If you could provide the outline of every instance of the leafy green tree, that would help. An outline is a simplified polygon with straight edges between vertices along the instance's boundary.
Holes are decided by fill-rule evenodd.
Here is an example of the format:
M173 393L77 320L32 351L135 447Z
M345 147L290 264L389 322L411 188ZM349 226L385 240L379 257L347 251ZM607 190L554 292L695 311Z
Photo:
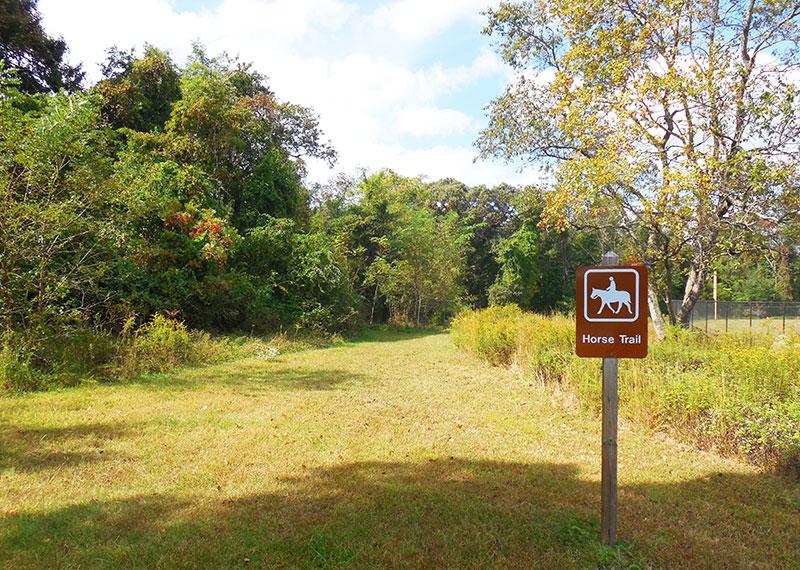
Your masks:
M485 186L470 187L453 179L445 179L431 184L427 187L433 209L439 214L453 213L458 216L459 222L470 230L470 235L464 280L468 302L480 307L486 307L489 301L489 289L495 281L500 270L500 265L497 259L497 248L502 240L509 237L519 226L519 216L514 204L518 189L508 185L502 185L490 188Z
M2 223L0 227L0 289L2 296L1 316L3 328L51 329L66 324L90 323L92 318L101 314L111 295L102 285L115 258L116 244L125 237L124 197L112 179L112 157L109 133L103 128L97 100L84 95L26 96L4 84L0 93L0 202Z
M523 222L517 231L501 241L497 249L497 259L500 269L496 280L489 289L490 303L498 305L513 303L527 309L541 312L554 310L572 305L574 301L574 275L578 266L590 263L599 245L596 237L590 233L572 229L564 229L560 231L549 230L542 227L542 212L544 201L541 193L533 189L527 189L518 200L519 216Z
M217 181L227 206L231 208L234 224L241 230L261 225L267 217L303 218L307 211L307 194L302 184L304 169L303 156L335 160L335 153L328 143L323 142L317 119L309 109L279 102L262 82L263 78L248 68L225 58L210 59L199 47L196 52L181 77L181 99L175 103L166 128L166 151L178 161L199 165Z
M226 298L223 292L231 292L233 285L229 263L231 252L238 240L238 234L227 218L225 209L214 193L214 182L201 168L168 160L157 160L135 144L140 140L134 136L128 149L122 152L115 167L117 185L128 189L129 238L120 258L114 265L113 288L119 298L119 305L123 312L136 314L145 319L154 313L167 311L180 316L193 326L204 328L233 329L244 320L244 310L235 306L242 300L233 293Z
M796 85L786 80L800 65L797 55L800 4L770 0L721 3L715 0L688 0L635 3L582 0L503 2L489 13L487 32L497 36L502 57L519 72L517 81L490 106L490 124L478 142L483 155L543 163L553 167L553 186L543 220L552 227L576 226L616 231L635 257L651 266L650 312L657 333L663 337L665 325L661 306L669 306L666 285L682 272L682 302L670 319L685 324L715 261L733 251L751 247L800 211L796 181L800 135L800 115Z
M714 267L718 275L718 300L723 301L781 301L790 299L791 292L787 287L779 265L780 259L762 255L742 255L723 260ZM712 298L712 289L710 281L704 291L704 297L708 299Z
M365 284L379 286L379 292L385 296L393 320L418 325L427 322L446 319L453 315L463 293L462 283L465 259L467 236L459 226L455 215L437 217L428 209L409 209L403 212L400 224L388 238L388 259L382 256L377 257L367 270Z
M347 254L350 275L366 302L364 309L370 322L392 320L410 323L423 323L447 318L464 298L465 266L470 230L454 211L437 210L429 187L419 179L403 177L391 171L385 170L364 178L360 182L347 178L336 179L334 187L326 189L327 197L318 204L313 223L323 231L333 236Z
M364 221L363 229L370 229L362 238L367 261L363 283L368 288L375 286L373 294L380 294L384 297L392 319L417 324L445 316L462 299L464 273L468 234L454 212L440 215L431 207L431 196L428 188L417 179L401 177L390 171L384 171L369 178L362 184Z
M71 66L63 61L68 48L64 40L49 37L43 30L36 0L0 0L0 61L4 61L7 68L14 70L20 81L19 88L22 92L31 94L57 91L61 89L72 91L79 89L83 76L80 66Z
M398 203L408 207L418 203L417 194L420 189L419 181L402 177L390 171L382 171L359 181L347 178L340 178L335 182L336 187L327 189L329 195L317 208L313 222L314 226L334 237L346 253L351 281L356 284L360 293L369 303L370 320L386 321L390 318L389 309L379 283L383 279L373 272L372 277L367 272L379 257L387 255L388 240L400 222L401 208L395 207Z
M325 233L304 231L295 221L287 219L272 219L262 226L248 230L235 253L235 264L250 277L251 297L247 303L249 324L255 328L274 328L285 323L295 323L306 328L328 330L342 330L350 327L358 320L357 301L348 277L344 256L335 243Z
M301 177L303 148L311 155L328 147L316 140L322 134L310 123L295 127L286 114L294 116L299 107L288 112L251 68L227 57L210 58L197 46L187 68L180 72L180 98L168 104L170 98L156 97L166 104L158 109L170 112L167 119L149 112L153 107L121 99L125 112L146 110L152 124L133 123L125 130L127 146L120 152L115 174L119 185L131 190L129 203L133 248L117 267L120 296L130 302L131 310L145 316L161 310L180 315L191 325L206 328L226 329L298 323L310 326L343 327L353 304L349 296L328 294L328 286L310 287L301 277L302 272L325 272L336 265L328 258L313 256L303 248L312 243L338 260L336 244L324 244L318 234L302 232L308 213L307 196ZM149 48L143 59L132 59L130 54L111 51L106 88L127 84L146 101L148 92L136 87L140 71L157 70L171 76L171 64L164 53ZM267 271L253 251L255 246L272 247L281 247L270 254L269 276L278 271L276 279L259 283ZM278 259L284 255L303 259ZM296 129L313 129L305 134Z
M179 72L167 53L148 45L142 58L135 59L132 51L127 53L111 48L108 52L107 62L103 67L105 79L99 82L94 88L104 98L103 115L114 128L127 128L143 132L148 132L154 129L163 129L170 116L173 104L181 97Z

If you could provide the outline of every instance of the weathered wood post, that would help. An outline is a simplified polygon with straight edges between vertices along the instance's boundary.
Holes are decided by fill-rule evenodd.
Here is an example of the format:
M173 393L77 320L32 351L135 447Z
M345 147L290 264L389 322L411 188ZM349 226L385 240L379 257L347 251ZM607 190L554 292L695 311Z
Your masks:
M618 358L604 357L602 367L602 456L601 479L601 538L603 545L616 545L617 537L617 493L618 489L617 470L617 459L618 445L617 441L618 423ZM614 251L610 251L603 256L602 265L615 266L619 264L619 257Z
M602 358L602 430L601 491L601 542L606 545L615 545L617 540L618 463L618 358L646 358L648 349L648 320L647 316L648 274L646 266L639 264L620 266L617 253L609 252L604 255L600 266L580 266L576 272L576 310L575 315L576 335L575 352L577 356L587 358Z

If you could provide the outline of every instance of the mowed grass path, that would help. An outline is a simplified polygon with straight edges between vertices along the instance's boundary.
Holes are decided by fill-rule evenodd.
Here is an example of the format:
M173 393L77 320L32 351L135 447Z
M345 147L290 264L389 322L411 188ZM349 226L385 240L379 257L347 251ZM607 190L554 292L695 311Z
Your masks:
M527 381L511 370L490 368L456 351L447 335L380 334L365 342L283 355L273 361L246 360L122 385L87 387L0 400L0 565L6 568L203 568L411 567L438 568L592 568L598 565L679 568L800 568L800 483L760 473L741 463L694 450L622 425L620 432L620 534L624 547L603 550L596 541L599 505L600 423L595 415L570 410L565 397Z

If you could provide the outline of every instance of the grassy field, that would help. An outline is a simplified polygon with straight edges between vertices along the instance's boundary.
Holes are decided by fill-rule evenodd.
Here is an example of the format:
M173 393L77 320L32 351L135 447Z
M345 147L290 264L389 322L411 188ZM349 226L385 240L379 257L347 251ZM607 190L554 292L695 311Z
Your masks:
M7 568L337 568L341 567L514 568L799 568L800 560L800 483L624 426L620 429L620 547L609 549L598 545L600 419L577 410L567 395L527 382L512 369L488 367L456 350L447 334L380 332L355 343L156 376L122 385L99 385L0 399L0 566Z
M699 330L715 334L721 333L746 334L751 332L755 335L764 335L777 336L783 334L800 335L800 318L788 318L784 321L780 318L754 318L752 322L748 319L727 319L721 318L716 320L712 319L707 320L699 319L693 321L692 326Z

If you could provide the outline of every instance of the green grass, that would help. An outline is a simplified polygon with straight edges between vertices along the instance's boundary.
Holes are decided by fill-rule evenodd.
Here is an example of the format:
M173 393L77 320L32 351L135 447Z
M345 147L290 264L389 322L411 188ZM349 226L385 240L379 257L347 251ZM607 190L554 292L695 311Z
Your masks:
M730 319L726 321L723 317L716 320L711 318L707 321L701 318L693 321L692 326L697 329L712 334L726 333L735 334L747 334L777 336L782 334L795 335L800 335L800 318L788 317L785 321L781 318L753 318L752 323L748 318L738 319Z
M120 385L88 385L66 390L0 398L0 566L7 568L492 568L799 568L800 484L624 425L620 429L620 547L604 548L598 542L600 419L570 405L569 394L529 382L512 369L489 367L455 349L448 335L374 330L360 342L280 355L272 360L247 359L211 367L149 377Z

